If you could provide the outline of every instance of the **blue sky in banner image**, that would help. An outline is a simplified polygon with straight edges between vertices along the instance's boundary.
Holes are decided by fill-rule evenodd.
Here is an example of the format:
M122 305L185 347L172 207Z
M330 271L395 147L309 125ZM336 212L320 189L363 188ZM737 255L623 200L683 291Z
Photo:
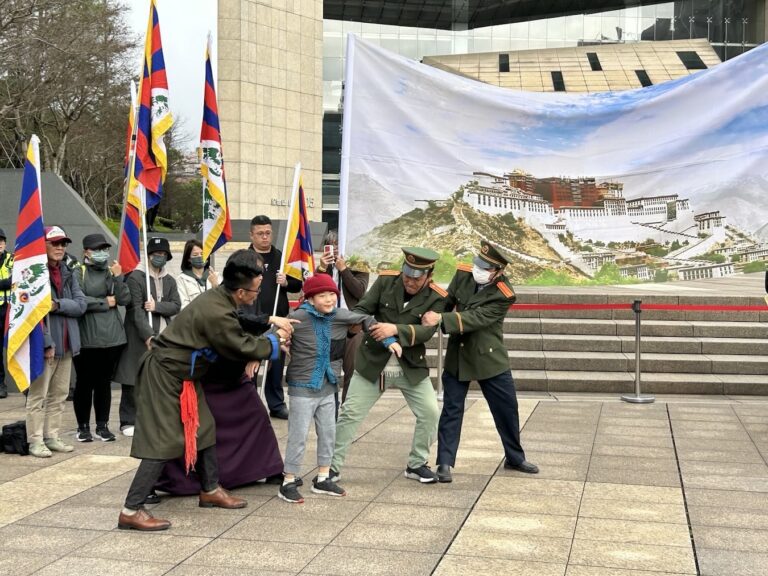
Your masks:
M698 212L712 205L723 206L723 198L734 194L734 182L747 177L760 184L768 172L768 45L762 45L730 61L677 80L642 89L610 93L584 94L522 92L488 85L400 57L376 46L356 39L353 83L350 173L364 175L387 191L395 191L407 206L415 200L446 198L476 170L500 174L519 168L539 177L556 176L610 178L624 183L626 197L676 192L692 200ZM729 216L749 229L768 221L765 214L754 215L736 208ZM383 221L393 217L394 205L373 216ZM755 193L740 187L738 192Z

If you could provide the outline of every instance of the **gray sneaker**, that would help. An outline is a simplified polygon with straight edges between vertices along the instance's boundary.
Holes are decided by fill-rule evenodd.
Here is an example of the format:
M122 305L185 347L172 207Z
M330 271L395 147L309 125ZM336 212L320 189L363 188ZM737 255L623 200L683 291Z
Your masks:
M59 438L51 438L43 440L45 444L50 451L57 452L71 452L74 450L73 446L69 445L65 443Z
M314 477L311 489L313 493L322 494L338 497L346 496L346 491L328 478L322 481L318 481L318 477Z
M297 503L299 504L304 503L304 499L298 490L296 482L290 482L290 483L281 485L279 489L279 498L287 502L292 503Z
M30 455L40 458L49 458L52 456L52 452L48 448L43 442L38 442L29 445L29 451Z
M434 483L438 481L438 476L425 464L417 468L407 467L405 471L405 477L411 479L419 481L421 483Z

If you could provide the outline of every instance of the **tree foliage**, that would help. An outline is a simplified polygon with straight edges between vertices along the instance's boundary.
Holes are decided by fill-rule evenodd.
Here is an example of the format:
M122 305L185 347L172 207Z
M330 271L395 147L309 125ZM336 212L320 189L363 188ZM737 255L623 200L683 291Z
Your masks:
M52 171L64 178L101 216L106 217L121 205L125 133L130 99L129 84L131 74L139 71L139 53L136 49L136 39L129 29L124 18L126 5L116 0L3 0L0 12L0 168L18 168L22 166L29 136L34 133L40 137L42 169Z

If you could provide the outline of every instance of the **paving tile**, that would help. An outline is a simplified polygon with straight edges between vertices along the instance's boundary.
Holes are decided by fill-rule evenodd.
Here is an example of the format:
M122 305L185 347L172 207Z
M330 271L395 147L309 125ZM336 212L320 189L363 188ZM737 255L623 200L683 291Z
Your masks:
M3 552L8 551L61 555L69 553L85 545L103 533L94 531L83 530L75 528L58 528L10 524L0 529L0 542L2 542Z
M491 479L483 495L499 493L520 494L544 494L549 495L553 494L561 496L580 496L583 491L583 482L575 481L540 479L532 475L527 475L523 477L509 477L497 476Z
M592 456L631 456L639 458L675 458L675 453L674 448L670 447L636 446L629 447L622 445L600 444L595 444L592 451Z
M590 463L590 468L621 469L644 471L656 471L664 473L672 472L677 474L677 463L675 459L663 458L642 458L634 454L630 456L593 456Z
M29 552L10 550L5 547L0 555L0 574L10 576L26 576L57 560L58 555L47 551Z
M360 514L363 509L367 506L367 502L346 499L325 497L305 501L304 505L291 504L275 498L253 511L251 516L293 519L297 521L310 520L319 520L332 519L336 521L349 522Z
M227 566L207 566L193 565L186 562L179 565L172 570L167 572L166 576L253 576L254 572L247 568L242 568ZM294 571L267 571L259 569L258 576L293 576L298 573Z
M578 513L581 499L581 495L567 496L561 496L556 493L549 494L525 493L527 494L497 492L493 493L486 492L479 498L474 510L495 510L513 513L549 514L575 517Z
M671 472L662 472L632 469L606 468L596 468L590 467L587 480L594 483L635 484L644 484L650 486L662 486L675 487L680 485L679 475L677 471Z
M682 504L659 504L648 502L638 502L630 499L624 500L604 500L587 497L583 497L579 511L579 516L586 518L599 518L637 521L660 522L687 525L686 509Z
M494 558L483 558L463 556L448 554L442 560L435 571L433 576L464 576L470 574L497 574L507 576L563 576L565 566L561 564L546 563Z
M683 496L680 488L641 485L597 483L588 482L584 486L584 498L641 502L675 504L683 505Z
M630 416L604 416L600 418L600 426L613 426L630 427L634 429L659 428L669 430L669 424L666 418L662 419L648 419L642 416L628 417Z
M360 522L412 526L414 521L414 508L408 505L388 504L374 502L364 509L357 518ZM459 527L467 517L467 510L463 509L443 507L420 507L418 511L418 522L421 527Z
M409 552L362 548L351 548L335 546L327 546L316 556L302 572L302 574L310 574L344 576L358 576L362 574L369 576L401 576L405 574L412 576L430 576L441 557L439 554L432 554L420 552Z
M200 508L198 496L171 496L163 495L160 503L149 508L154 515L164 517L172 521L175 514L179 513L183 514L192 512L203 514L207 514L241 516L245 516L253 512L266 503L276 499L276 496L261 496L249 495L246 499L248 504L246 508L238 509L206 508ZM118 509L126 497L123 491L122 497L118 502Z
M589 566L581 566L571 565L567 568L565 576L670 576L672 572L663 572L639 570L627 570L616 568L609 568Z
M768 553L737 551L717 549L708 549L697 546L697 555L701 576L765 576L768 572Z
M664 571L676 574L697 574L693 553L690 548L673 546L658 546L634 543L600 542L575 539L573 543L569 560L569 565L578 565L595 566L628 570Z
M684 448L678 447L678 458L681 462L686 461L701 461L721 463L726 465L730 463L765 463L759 452L753 448L747 451L730 451L702 448Z
M296 573L300 571L322 550L323 546L317 545L276 542L261 542L254 544L240 540L220 538L211 542L186 560L185 564L209 566L220 568L228 567L246 569L259 573L263 570L290 572Z
M686 490L691 488L710 489L722 489L742 491L761 492L763 493L768 492L768 478L756 478L728 475L683 473L683 479Z
M506 558L563 564L567 562L571 544L571 538L554 538L513 534L467 528L463 528L456 537L449 550L449 554L498 558Z
M629 446L673 448L671 436L651 436L647 437L643 434L636 432L633 434L625 435L621 435L602 433L597 434L595 438L595 445Z
M579 517L574 538L584 540L648 544L670 546L690 547L690 537L687 524L679 524L620 520L596 518L583 518Z
M371 524L355 520L349 524L333 541L334 546L367 548L383 550L394 550L443 554L446 551L456 533L458 527L439 528L434 526L424 528L413 525L405 529L401 526L393 525Z
M97 507L75 506L64 504L58 504L45 509L19 520L17 524L52 527L67 528L77 527L86 530L95 530L108 531L114 529L117 525L118 516L120 511L119 507Z
M347 526L348 522L334 520L332 517L327 519L270 517L251 516L241 520L220 536L223 538L255 541L288 542L310 544L328 544Z
M18 464L13 460L12 460L10 455L4 455L0 457L2 460L2 465L0 468L0 482L7 482L13 480L18 479L39 469L38 467L29 466L25 466L22 464ZM24 462L23 458L20 462Z
M555 442L539 440L527 440L521 437L521 441L526 451L541 452L563 453L580 454L589 455L592 450L592 442L579 443L571 442Z
M376 497L375 502L397 504L404 504L414 506L447 507L466 509L473 506L481 494L481 490L464 490L443 488L452 484L431 484L419 485L411 480L409 485L400 484L389 486Z
M762 552L768 549L768 531L763 530L736 528L705 526L695 526L693 531L696 544L704 548L714 549L735 550L739 550L753 552Z
M724 506L706 506L688 505L688 512L692 526L714 526L740 528L760 530L768 530L768 510L743 509L726 506L727 502L723 502Z
M639 431L636 427L632 426L601 425L598 429L598 435L603 436L641 436L645 438L668 438L672 436L669 428L659 427L646 427Z
M485 530L495 532L506 533L513 537L519 534L559 538L572 538L576 524L576 518L574 517L539 514L514 513L476 509L469 515L462 529Z
M551 479L576 481L585 482L588 469L588 465L584 464L576 466L554 465L544 464L527 455L525 456L528 461L539 465L540 472L535 476L540 479ZM503 466L498 469L497 477L514 477L523 478L530 477L530 474L519 471L503 469Z
M718 490L691 488L686 488L686 499L689 506L724 506L736 509L746 509L756 511L763 511L768 512L768 498L766 498L764 493L732 490Z
M347 492L347 498L357 500L371 501L383 490L396 479L402 477L403 469L399 467L373 470L369 468L358 468L350 466L345 466L343 470L342 477L339 483ZM305 487L310 485L305 482ZM309 493L309 488L304 491Z
M134 560L119 560L99 558L88 558L69 556L60 559L35 573L35 576L81 576L85 574L97 574L101 576L124 576L128 573L132 576L159 576L167 573L175 565L171 563L146 562Z
M148 562L160 562L179 563L210 542L209 538L174 536L172 532L154 533L145 533L134 531L116 531L104 534L75 551L73 555L91 558L98 558L120 560L130 560L138 558Z
M716 475L725 475L745 477L768 477L768 467L763 463L730 463L724 467L721 462L714 462L690 461L680 461L680 468L684 476L691 474Z

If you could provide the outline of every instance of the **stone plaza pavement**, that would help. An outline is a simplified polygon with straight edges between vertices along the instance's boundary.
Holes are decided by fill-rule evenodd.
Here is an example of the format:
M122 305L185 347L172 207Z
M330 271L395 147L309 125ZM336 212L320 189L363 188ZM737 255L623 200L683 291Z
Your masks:
M666 396L651 405L627 405L613 396L520 394L523 441L529 459L542 467L539 476L529 476L503 470L501 449L486 402L475 394L468 399L459 459L453 484L422 485L402 477L414 419L397 391L385 395L362 426L340 483L349 491L343 500L318 496L304 489L304 505L290 505L276 498L276 486L257 485L235 491L249 500L247 509L233 511L198 509L196 497L167 498L152 511L174 522L170 531L153 534L116 530L118 513L137 462L127 456L131 442L122 436L114 443L77 444L73 453L46 459L0 454L0 575L144 575L227 576L294 574L353 575L489 574L539 576L657 576L668 574L768 575L768 399L749 397ZM16 394L0 402L0 423L23 419L23 397ZM281 443L285 442L287 423L273 420ZM68 403L65 428L74 432L74 418ZM306 462L314 461L314 444L310 444ZM305 483L314 475L311 466L306 467Z

